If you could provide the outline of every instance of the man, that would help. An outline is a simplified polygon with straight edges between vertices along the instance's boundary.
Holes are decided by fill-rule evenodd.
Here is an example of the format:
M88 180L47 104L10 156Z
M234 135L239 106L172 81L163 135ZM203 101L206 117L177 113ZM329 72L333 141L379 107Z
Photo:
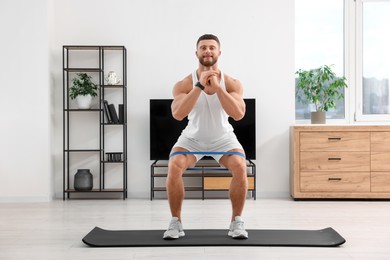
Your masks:
M232 179L229 191L229 196L232 206L232 212L230 228L228 234L233 238L248 238L248 234L244 227L244 223L241 217L245 202L248 187L246 165L243 148L238 141L228 120L229 116L236 120L242 119L245 114L245 104L242 96L243 92L241 82L221 72L218 67L218 59L221 54L219 40L215 35L207 34L199 38L196 45L196 55L199 61L198 69L174 85L173 92L174 99L171 106L173 117L180 121L188 116L188 124L172 149L168 167L168 175L166 183L168 199L172 217L168 230L163 235L163 239L176 239L185 235L182 225L181 212L184 194L183 174L187 168L195 164L204 155L196 154L179 154L173 155L174 152L240 152L236 154L212 154L213 158L222 166L227 168L232 174Z

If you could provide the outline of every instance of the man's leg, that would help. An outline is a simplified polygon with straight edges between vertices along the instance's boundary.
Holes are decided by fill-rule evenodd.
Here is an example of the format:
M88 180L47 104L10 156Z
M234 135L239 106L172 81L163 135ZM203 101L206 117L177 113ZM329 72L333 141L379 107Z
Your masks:
M248 185L247 175L246 168L246 163L245 158L237 155L224 155L220 160L220 164L225 167L229 169L232 174L232 180L230 185L229 194L230 199L232 204L232 209L231 224L229 234L231 236L234 238L248 238L248 234L245 230L243 221L241 217L244 207L247 193ZM244 151L237 149L236 149L230 151L234 151L242 152Z
M168 176L166 182L167 194L172 217L172 219L167 231L164 234L163 239L176 239L184 235L184 231L182 230L181 219L181 215L182 205L184 198L185 191L184 188L183 178L182 176L185 170L190 166L196 163L196 157L193 155L184 155L180 154L174 156L170 158L168 165ZM185 149L176 147L171 152L180 151L186 151Z
M232 204L232 222L235 216L241 216L243 211L247 194L248 184L245 158L237 155L224 155L220 160L220 164L225 167L229 169L232 174L232 180L230 185L229 194L230 199ZM236 149L230 151L244 152L243 151Z

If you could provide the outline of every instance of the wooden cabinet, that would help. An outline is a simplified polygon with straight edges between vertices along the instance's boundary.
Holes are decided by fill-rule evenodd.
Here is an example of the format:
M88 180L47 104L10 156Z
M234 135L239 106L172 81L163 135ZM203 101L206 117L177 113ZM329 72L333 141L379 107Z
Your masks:
M291 196L296 199L323 198L364 198L379 199L390 198L390 126L335 126L311 125L307 126L291 126L290 153L290 184Z

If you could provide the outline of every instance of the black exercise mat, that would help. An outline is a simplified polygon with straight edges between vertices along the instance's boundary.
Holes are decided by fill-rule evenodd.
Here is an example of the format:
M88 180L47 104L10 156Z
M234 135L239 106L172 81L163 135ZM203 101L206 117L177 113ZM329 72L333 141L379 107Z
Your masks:
M191 246L290 246L313 247L334 247L345 243L345 239L341 236L331 227L319 230L247 230L249 234L249 239L233 239L227 235L228 230L217 229L205 230L185 230L185 236L175 240L165 240L162 238L165 230L106 230L96 227L81 240L86 244L93 247L140 247Z

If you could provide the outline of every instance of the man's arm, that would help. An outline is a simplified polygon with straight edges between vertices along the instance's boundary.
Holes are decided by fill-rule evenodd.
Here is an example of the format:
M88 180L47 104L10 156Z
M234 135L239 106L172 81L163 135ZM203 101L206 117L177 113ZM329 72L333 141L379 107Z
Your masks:
M236 121L237 121L243 118L245 114L245 103L243 99L243 90L240 80L234 79L229 76L225 75L225 83L226 89L220 87L216 87L217 91L217 94L222 106L226 113ZM215 76L211 81L211 85L219 84L219 83Z
M184 119L192 110L195 105L198 98L202 90L198 87L194 88L193 86L191 74L182 80L176 83L173 89L173 93L174 99L171 106L172 114L175 119L180 121Z

